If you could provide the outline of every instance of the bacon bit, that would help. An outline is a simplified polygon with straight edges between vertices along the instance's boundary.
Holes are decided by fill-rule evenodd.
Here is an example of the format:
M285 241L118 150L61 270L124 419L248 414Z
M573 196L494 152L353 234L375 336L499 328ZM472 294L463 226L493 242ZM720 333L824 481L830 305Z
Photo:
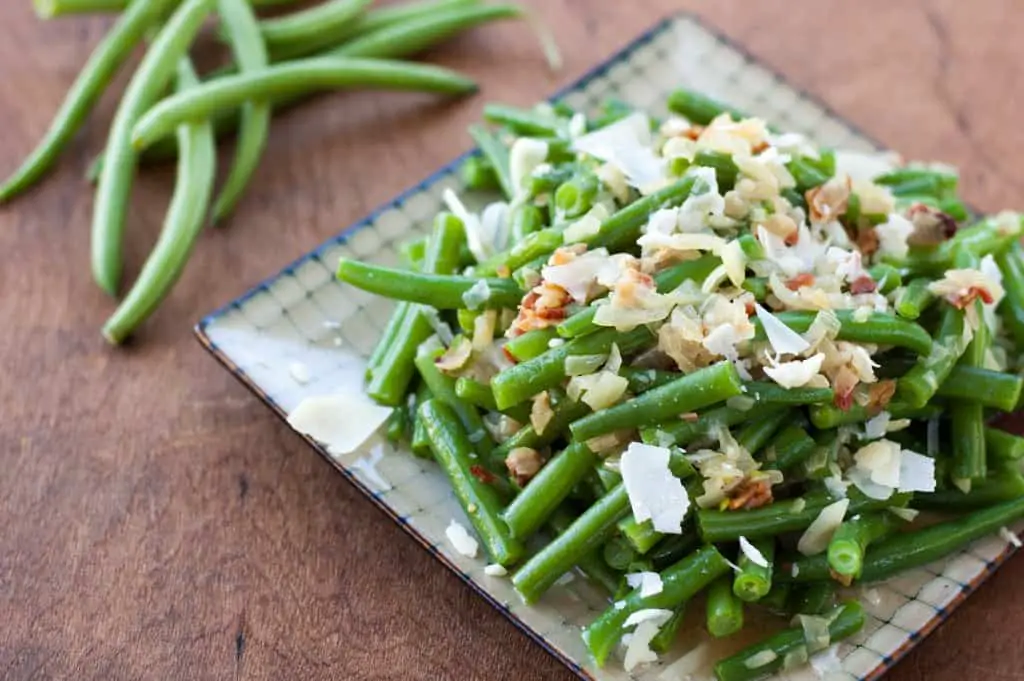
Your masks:
M766 141L762 140L752 146L751 151L753 155L759 154L768 149L770 145Z
M935 208L922 203L916 203L908 209L906 215L914 226L914 230L907 239L908 244L916 246L935 246L953 237L957 231L958 227L955 218Z
M852 189L850 178L846 175L839 177L834 177L818 187L808 190L805 194L812 222L820 223L836 219L845 212Z
M836 572L830 567L829 570L830 577L845 587L851 586L854 576L852 575L843 575Z
M503 264L496 269L496 273L499 278L507 278L511 277L512 273L509 267Z
M535 476L542 466L543 461L540 455L536 450L526 447L518 447L511 450L505 460L505 464L509 472L520 487L524 486Z
M868 388L868 400L866 407L870 413L876 413L882 411L888 404L895 394L897 386L897 381L890 379L885 379L869 385Z
M975 300L979 298L986 304L992 304L995 300L991 293L987 288L978 286L973 286L968 289L964 295L958 297L954 300L949 301L955 306L960 309L964 309Z
M783 241L785 245L791 247L796 245L799 241L799 232L798 230L786 235Z
M843 411L848 411L851 407L853 403L853 389L843 392L836 391L834 394L834 398L833 402L836 407Z
M749 477L727 492L728 499L727 508L731 510L750 509L761 507L772 502L773 498L771 485L768 479L761 478L753 481Z
M878 250L879 246L879 240L876 230L872 227L864 227L857 228L855 241L859 249L864 256L870 256Z
M801 288L813 286L815 282L815 278L813 274L807 273L801 273L787 281L785 285L790 291L796 291Z
M748 317L755 315L756 311L755 301L751 300L745 301L745 312Z
M689 412L680 415L680 419L687 422L697 422L699 419L699 415L695 412Z
M474 464L470 466L470 473L479 481L484 484L493 484L497 479L492 473L479 464Z
M614 291L620 305L624 307L630 307L637 305L637 290L641 287L654 290L655 286L654 278L649 275L634 269L627 269L615 284Z
M850 292L853 294L861 294L874 292L877 288L877 284L869 275L861 275L852 282L850 286Z

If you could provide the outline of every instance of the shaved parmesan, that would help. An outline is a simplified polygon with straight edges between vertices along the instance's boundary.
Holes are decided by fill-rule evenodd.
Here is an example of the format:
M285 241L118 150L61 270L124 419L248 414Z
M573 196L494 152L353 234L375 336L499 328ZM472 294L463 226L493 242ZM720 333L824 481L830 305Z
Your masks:
M632 442L622 455L620 461L620 470L635 519L639 522L651 520L655 530L665 533L682 534L682 524L690 505L690 500L681 481L672 474L669 465L670 451L666 448Z
M354 451L368 439L390 417L391 409L374 404L364 397L340 394L309 397L302 400L288 416L287 421L293 429L325 445L332 455L348 454Z
M526 137L519 137L513 143L509 152L509 172L513 187L514 197L523 194L523 183L540 165L546 161L548 154L548 144L542 140Z
M891 415L888 411L883 411L864 423L864 437L868 440L876 440L884 437L887 432L888 425L891 419Z
M766 649L758 652L748 657L744 662L744 666L752 670L768 665L774 662L778 659L778 655L772 650Z
M636 112L612 124L576 138L573 143L573 149L578 152L582 152L613 165L619 168L632 186L640 189L659 182L663 179L665 164L652 149L650 123L647 115L641 112Z
M507 569L503 566L499 564L488 564L483 570L486 575L494 577L502 577L507 575Z
M632 573L626 574L627 583L632 589L640 588L640 598L646 598L660 593L663 589L663 584L660 575L655 572L646 572Z
M797 548L799 552L805 555L814 555L822 552L827 549L829 543L834 533L842 523L849 504L849 499L842 499L824 507L819 514L799 539Z
M477 540L468 532L467 528L462 525L453 518L445 531L446 536L454 549L461 555L471 558L475 558L477 554L479 546Z
M745 272L747 259L738 240L731 240L720 250L720 256L730 281L734 286L739 287L744 283L746 274Z
M872 442L859 449L854 455L856 467L868 473L871 481L879 485L892 488L898 487L900 483L900 473L901 449L898 443L883 439Z
M628 387L628 380L609 371L603 370L594 374L572 377L567 388L567 394L575 401L582 401L596 411L612 406L624 395Z
M769 568L769 562L764 556L746 537L739 536L739 547L744 556L753 564L763 568Z
M936 488L936 482L935 459L905 449L901 451L899 477L898 492L934 492Z
M867 182L892 170L900 161L899 156L892 152L867 152L844 149L835 149L836 174L846 174L854 181L862 181Z
M481 234L482 230L479 217L468 210L452 189L446 188L442 194L442 199L449 211L453 214L462 222L465 231L468 248L478 262L487 259L492 253Z
M820 371L826 356L822 353L818 353L807 359L779 363L775 359L771 365L764 368L764 373L781 386L787 388L796 388L806 386Z
M639 610L631 614L623 624L623 628L629 628L647 622L656 622L659 627L672 616L672 611L665 609L649 608Z
M657 660L657 654L650 648L650 644L664 622L647 621L640 624L631 636L628 642L623 664L626 671L630 672L642 664L648 664Z
M1005 526L999 529L999 536L1016 548L1020 548L1024 545L1019 537Z
M491 291L486 279L481 278L474 283L471 287L462 294L462 299L466 306L470 310L477 310L484 306L491 296Z
M769 342L774 351L779 355L788 354L798 354L808 349L811 344L759 304L755 304L756 315L761 322Z

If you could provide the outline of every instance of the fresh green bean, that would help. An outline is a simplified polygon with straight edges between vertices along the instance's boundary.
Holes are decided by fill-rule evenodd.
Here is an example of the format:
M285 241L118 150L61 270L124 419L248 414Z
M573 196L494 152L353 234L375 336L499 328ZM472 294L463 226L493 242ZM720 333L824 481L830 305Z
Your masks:
M921 277L912 280L898 293L893 307L900 317L911 320L916 320L936 298L929 289L930 279Z
M432 66L384 60L333 57L317 57L274 65L259 71L227 76L210 81L189 92L162 100L137 121L132 132L132 145L139 150L162 138L182 122L211 116L219 110L233 109L250 100L273 101L320 90L358 87L424 91L456 95L468 93L476 89L474 82L448 70Z
M508 251L498 254L479 264L473 271L479 276L489 276L497 273L504 268L508 271L515 271L538 258L546 257L563 244L563 238L561 232L554 229L542 229L527 236L524 240L513 245Z
M590 507L567 529L533 556L516 571L512 578L513 586L526 603L534 602L563 574L579 561L580 557L589 554L603 544L614 531L616 522L629 511L629 500L624 485L620 484Z
M503 308L516 308L524 293L510 279L496 278L481 279L454 275L433 275L406 271L343 258L339 262L336 274L339 280L370 292L400 300L428 305L441 310L461 309L468 306L464 297L476 286L480 289L482 281L486 290L480 294L479 307L486 309Z
M513 536L524 539L532 535L568 496L574 486L589 472L593 470L599 459L584 443L573 443L547 463L503 512L503 517Z
M831 581L820 581L804 585L792 594L790 609L794 614L815 615L820 615L834 610L838 584Z
M706 604L706 624L708 632L716 638L722 638L730 636L738 632L743 626L743 602L732 592L732 581L728 575L723 575L711 583L708 589Z
M852 310L837 310L835 313L840 323L840 328L837 335L838 340L904 347L920 355L928 355L932 348L932 338L925 329L913 322L902 319L888 313L872 312L865 320L857 320ZM803 311L776 312L775 317L788 327L799 334L808 330L816 317L816 313ZM757 339L765 340L763 326L759 319L753 318Z
M513 209L511 219L511 235L513 243L519 243L529 235L539 231L543 228L544 220L541 210L536 206L531 203L527 203Z
M137 161L137 154L131 144L131 130L134 124L161 95L174 75L178 62L186 53L196 34L213 6L213 0L184 0L157 35L128 85L117 109L108 138L105 154L106 159L98 182L94 206L92 232L92 266L94 278L103 290L112 295L116 295L122 273L122 244L129 196ZM177 122L168 132L177 128Z
M699 150L694 157L693 165L711 168L715 171L717 184L722 193L733 188L740 171L730 154L723 152L708 150Z
M182 152L179 157L175 190L158 240L130 291L103 327L103 335L111 343L120 344L155 310L170 291L183 270L203 224L203 215L210 198L215 177L216 147L211 125L206 121L181 126L177 133L178 144ZM198 85L198 79L188 58L181 58L178 65L177 90L182 91Z
M914 503L916 508L949 512L982 509L1013 500L1024 496L1024 477L1015 471L999 470L983 480L973 481L970 490L966 493L956 488L938 490L934 492L915 494Z
M480 155L471 155L463 164L460 170L460 175L467 189L471 191L490 191L499 189L498 179L493 166L488 159Z
M612 605L584 630L583 638L598 665L603 666L608 656L623 634L623 625L631 614L646 609L673 609L683 604L702 589L729 570L729 564L713 546L704 546L661 572L662 589L659 593L645 597L641 596L640 588L636 588L624 599Z
M863 564L863 557L867 546L893 533L904 522L893 513L886 510L856 515L844 521L834 533L827 550L827 559L830 566L835 573L843 577L853 579L859 577Z
M734 595L743 601L750 602L758 601L767 595L771 589L775 555L775 539L771 537L760 537L751 541L752 546L756 549L767 562L767 566L754 563L745 552L741 551L739 555L737 564L739 568L733 577L732 588Z
M435 399L431 399L420 406L418 412L424 423L435 458L448 478L457 499L482 540L487 553L493 561L507 567L516 562L523 553L523 548L519 541L511 537L500 516L501 500L494 487L483 482L473 473L474 461L474 449L469 437L463 429L456 414L451 407Z
M766 467L783 471L787 471L804 462L812 455L817 446L815 441L804 428L796 424L792 424L776 434L766 450Z
M553 327L534 329L511 339L504 345L504 351L518 362L523 362L543 354L551 348L551 341L557 339L558 335Z
M75 134L81 127L114 76L138 43L142 41L147 30L157 25L168 12L178 3L174 0L154 0L150 2L133 2L116 22L92 53L72 85L43 138L15 172L0 188L0 204L26 190L43 177ZM66 0L37 0L36 8L42 16L55 16L73 10Z
M679 419L668 420L657 425L641 429L642 440L647 443L660 444L662 440L669 439L678 445L684 445L712 433L719 427L731 427L750 420L756 420L775 410L776 405L769 403L756 404L747 409L728 406L718 407L701 414L697 421L687 421Z
M569 425L574 438L583 441L614 431L651 425L680 414L695 411L740 394L742 387L734 365L726 360L684 376L672 382L624 402L584 417Z
M316 41L318 36L326 34L338 34L352 29L356 22L364 13L372 0L329 0L323 3L276 18L266 19L261 22L260 29L268 49L280 56L282 50L288 50L291 46L310 41Z
M436 360L443 352L443 347L432 350L425 343L417 352L414 362L415 367L423 381L431 391L433 401L446 404L458 418L480 460L485 462L494 446L478 410L458 397L455 388L456 379L441 372L436 365Z
M864 422L875 416L882 411L888 411L893 419L907 418L924 420L942 413L942 409L932 403L921 407L913 407L902 401L894 400L883 407L879 406L867 406L853 403L846 410L831 404L815 404L810 407L809 414L812 424L819 429L829 429L844 425Z
M592 582L601 587L610 594L614 594L622 581L620 574L608 567L600 553L599 549L581 557L575 566ZM555 510L550 519L549 524L557 536L564 533L578 517L577 513L563 506Z
M602 549L602 555L606 564L614 570L621 572L626 572L639 556L630 543L623 537L619 535L612 535L605 543Z
M271 105L265 101L248 101L242 105L233 163L219 195L215 200L211 212L212 221L217 222L232 212L253 175L266 145L271 115ZM269 62L258 21L251 7L246 0L218 0L218 13L228 38L235 61L242 73L256 72L266 68Z
M944 309L936 340L931 353L921 353L916 365L899 380L897 395L913 407L923 407L931 398L945 380L967 348L971 337L965 334L965 322L963 312L948 304Z
M717 663L714 668L717 681L751 681L769 676L783 668L787 657L800 651L815 652L808 650L803 627L794 627L769 637L759 643L749 647ZM849 637L861 629L865 621L865 617L862 606L857 601L849 601L840 606L829 615L829 640L833 642Z
M367 381L371 380L374 373L379 370L381 364L394 342L396 336L401 328L412 304L402 301L396 305L380 338L367 361L364 377Z
M628 355L649 342L653 334L645 327L639 327L623 334L609 329L580 338L550 349L545 353L500 372L491 383L498 407L503 409L527 400L537 394L560 384L565 378L564 360L569 356L607 354L611 349L612 344L616 344L623 355Z
M791 410L785 407L778 407L775 411L768 414L756 421L752 421L742 428L736 435L737 443L749 452L753 454L761 451L784 424L793 418Z
M708 542L736 541L741 536L753 539L806 529L820 513L822 509L836 501L826 494L811 494L801 499L775 502L755 509L721 511L701 508L697 513L698 528L704 540ZM885 500L873 499L851 490L848 496L850 501L847 513L850 517L859 513L905 504L910 495L897 494Z
M803 193L820 186L827 182L830 177L826 174L813 163L811 159L803 157L796 157L785 165L795 180L797 191Z
M598 193L599 185L597 177L592 173L579 173L558 187L554 195L554 206L563 213L566 218L578 218L590 210Z

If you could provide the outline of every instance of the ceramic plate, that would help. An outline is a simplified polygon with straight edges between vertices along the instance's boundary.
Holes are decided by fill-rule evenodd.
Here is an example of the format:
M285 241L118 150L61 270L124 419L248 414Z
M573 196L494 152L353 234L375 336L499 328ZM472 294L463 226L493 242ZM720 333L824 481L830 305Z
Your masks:
M331 275L340 256L353 257L384 264L396 264L398 243L427 233L446 187L462 191L458 172L463 156L228 305L206 317L196 329L200 341L231 372L282 417L307 396L360 389L364 365L393 307L390 302L336 282ZM817 101L787 83L733 43L686 14L667 18L556 97L585 112L612 95L655 114L664 114L664 101L672 88L685 84L787 128L805 133L822 145L858 149L878 148L865 135ZM310 444L367 497L498 610L582 678L607 681L630 678L617 660L599 670L588 657L579 632L607 603L583 578L565 578L535 607L523 606L507 579L484 575L484 559L469 559L453 551L443 532L453 518L469 526L440 471L431 462L417 459L377 438L352 455L336 458L310 440ZM876 679L933 629L1013 552L1004 539L993 537L979 541L955 557L906 574L860 594L871 617L861 634L838 648L838 659L779 676L788 679ZM676 650L634 676L640 680L710 679L713 661L743 642L712 643L696 624L680 636ZM295 379L296 368L307 369L312 379L303 384Z

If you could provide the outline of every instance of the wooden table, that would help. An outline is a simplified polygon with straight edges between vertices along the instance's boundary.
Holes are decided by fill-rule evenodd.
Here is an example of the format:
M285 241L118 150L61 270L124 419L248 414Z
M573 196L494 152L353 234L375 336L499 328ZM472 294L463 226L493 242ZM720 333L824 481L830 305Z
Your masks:
M468 102L436 106L410 95L348 95L327 98L277 120L267 156L239 214L225 228L207 232L179 287L131 347L114 351L101 340L97 329L114 306L89 280L88 244L92 198L82 171L103 140L115 99L108 97L45 186L0 211L0 318L5 326L0 343L0 444L5 462L0 491L0 677L7 679L569 679L569 674L466 588L360 496L201 350L190 334L192 323L469 146L464 130L488 99L530 103L573 78L678 5L690 6L801 86L818 94L876 137L911 156L960 164L966 198L986 210L1022 205L1024 134L1019 108L1024 19L1015 2L780 0L718 2L534 0L563 47L567 67L557 76L546 75L530 33L518 24L484 28L435 53L436 61L468 71L484 85L482 94ZM26 0L0 7L0 168L6 174L37 139L106 24L102 18L36 22ZM890 674L899 681L1021 678L1024 658L1019 631L1024 623L1024 561L1010 563ZM172 178L169 170L146 171L135 191L127 259L133 276L161 222Z

